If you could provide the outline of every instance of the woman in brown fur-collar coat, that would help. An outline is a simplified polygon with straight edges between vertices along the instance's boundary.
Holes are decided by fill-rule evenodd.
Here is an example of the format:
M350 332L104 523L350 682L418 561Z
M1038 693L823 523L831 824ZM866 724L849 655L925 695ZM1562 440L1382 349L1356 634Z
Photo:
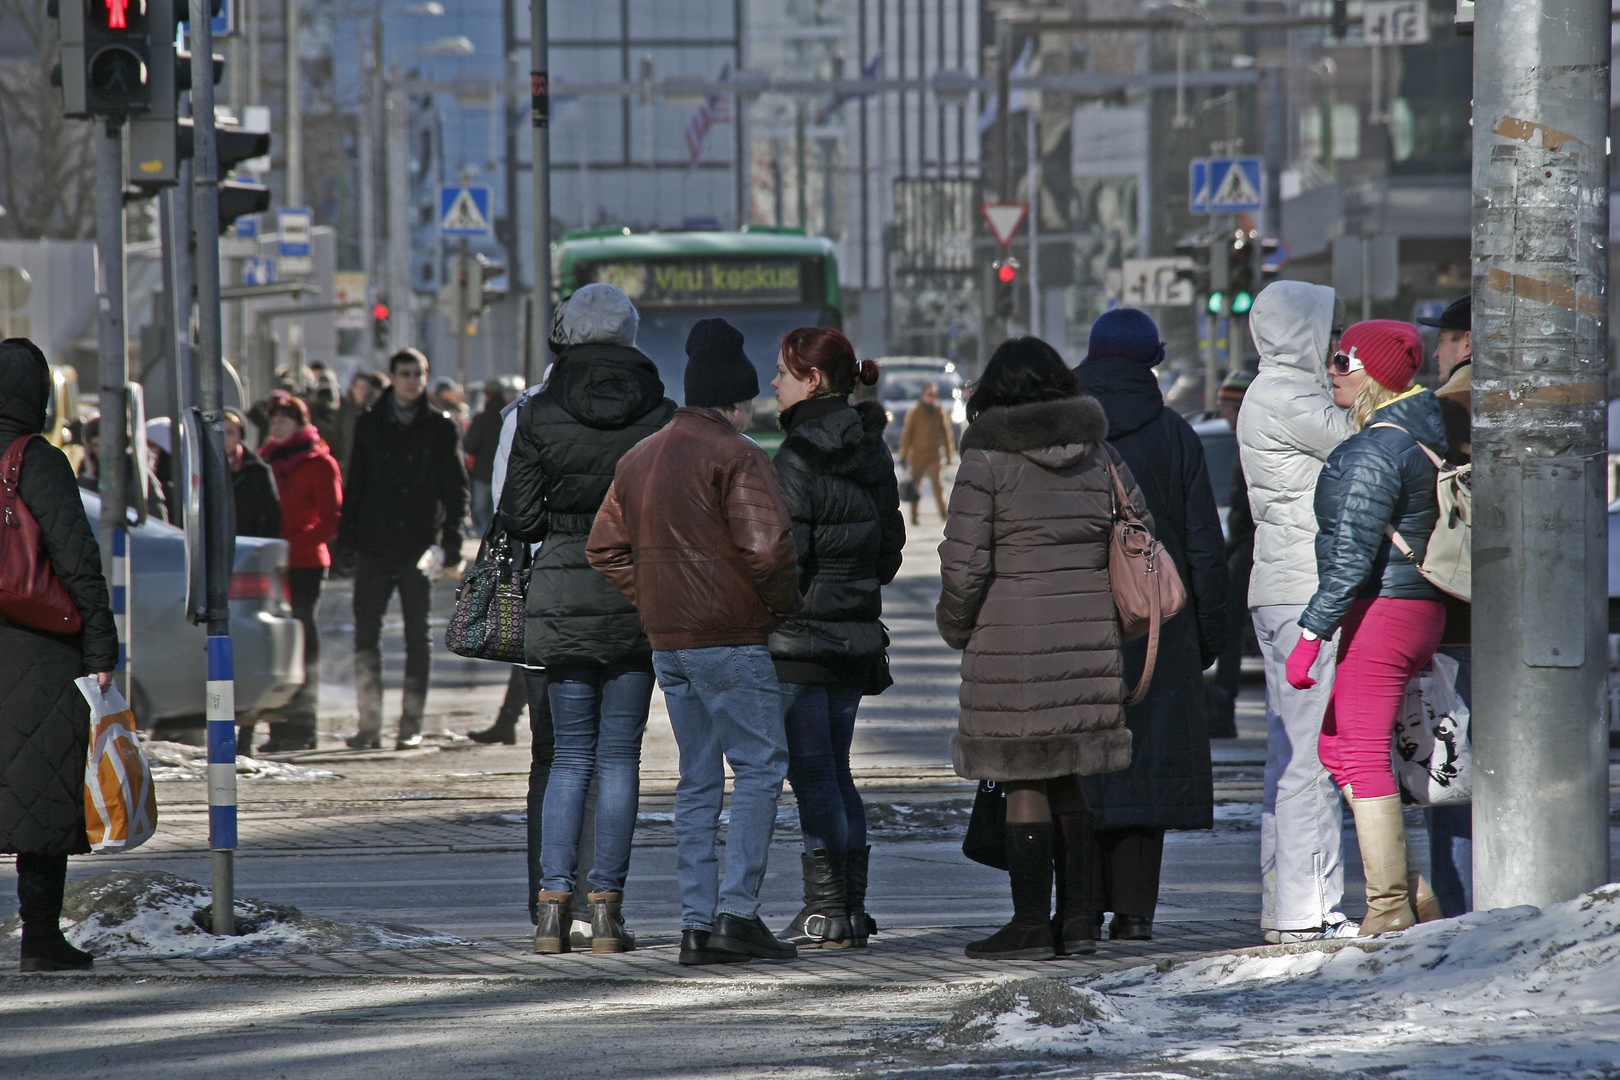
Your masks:
M1080 393L1073 375L1050 344L1027 337L1003 343L989 362L968 404L969 419L940 555L944 582L936 620L947 645L963 650L960 727L951 742L953 764L961 777L999 782L1007 794L1007 848L1015 912L1013 921L992 937L967 947L969 958L1032 959L1095 951L1095 887L1090 870L1090 817L1077 777L1124 769L1131 761L1131 737L1124 722L1119 626L1107 573L1113 502L1106 462L1112 461L1138 514L1147 520L1142 494L1122 461L1107 444L1108 420L1096 399ZM1055 865L1059 899L1056 937L1050 908Z

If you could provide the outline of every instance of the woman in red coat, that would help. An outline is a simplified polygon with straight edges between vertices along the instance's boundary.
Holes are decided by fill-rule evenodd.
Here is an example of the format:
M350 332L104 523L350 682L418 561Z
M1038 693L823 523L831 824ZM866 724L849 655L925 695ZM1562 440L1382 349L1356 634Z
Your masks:
M275 401L268 414L270 440L259 451L273 471L281 500L281 538L288 542L290 602L294 614L304 625L305 683L282 711L282 721L271 724L270 740L259 750L270 752L316 748L320 642L316 613L324 579L331 560L327 544L337 536L342 504L341 469L314 425L304 401L291 396Z

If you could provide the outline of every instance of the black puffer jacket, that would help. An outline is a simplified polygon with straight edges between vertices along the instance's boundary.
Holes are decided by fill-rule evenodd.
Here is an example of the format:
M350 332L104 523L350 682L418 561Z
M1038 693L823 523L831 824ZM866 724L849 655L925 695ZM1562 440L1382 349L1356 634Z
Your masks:
M1441 599L1441 594L1394 548L1384 530L1391 523L1421 563L1439 513L1435 489L1437 469L1418 441L1443 457L1448 447L1440 404L1432 391L1416 387L1377 410L1367 428L1340 444L1329 457L1318 479L1314 505L1319 527L1315 548L1318 567L1318 588L1301 617L1300 625L1324 638L1333 634L1356 598Z
M236 536L280 538L281 512L280 498L271 468L257 453L243 444L242 451L242 468L232 473L236 523Z
M394 391L391 387L356 421L353 445L344 484L343 509L336 546L374 557L414 563L435 543L444 549L449 564L460 559L461 529L469 498L467 475L456 422L430 405L424 395L410 424L401 424L394 411Z
M846 685L876 693L887 687L881 664L887 641L881 622L881 587L893 579L900 565L905 536L893 459L882 437L887 420L883 407L866 401L851 407L845 398L827 397L804 401L782 414L787 434L773 462L789 504L799 562L800 611L773 630L768 642L781 681L828 685Z
M612 482L620 458L639 441L668 424L675 412L651 359L632 347L582 343L566 349L557 361L545 390L527 399L519 410L500 506L502 526L522 541L543 543L531 575L526 597L525 658L537 665L597 664L650 655L651 649L634 606L587 563L586 545L594 520Z
M36 439L24 452L17 491L21 501L39 524L47 557L81 614L84 629L76 635L59 635L22 626L0 616L0 851L69 854L88 852L84 815L83 784L88 738L89 707L72 680L90 672L113 670L118 660L118 643L99 551L71 466L60 450ZM0 454L19 437L40 432L45 423L49 378L46 360L31 343L12 338L0 345Z

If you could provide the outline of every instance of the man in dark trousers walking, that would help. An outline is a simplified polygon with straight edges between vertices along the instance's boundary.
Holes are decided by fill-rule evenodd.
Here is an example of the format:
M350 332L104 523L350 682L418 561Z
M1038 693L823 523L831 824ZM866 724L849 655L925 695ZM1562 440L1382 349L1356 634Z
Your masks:
M407 348L395 353L389 361L392 384L357 421L344 494L338 546L358 553L354 582L355 676L360 731L347 742L353 748L380 749L382 717L381 623L392 593L399 590L405 629L406 662L402 711L396 749L419 746L431 664L428 622L432 579L447 564L460 562L461 529L468 502L468 479L455 421L430 406L425 397L428 363L422 352Z

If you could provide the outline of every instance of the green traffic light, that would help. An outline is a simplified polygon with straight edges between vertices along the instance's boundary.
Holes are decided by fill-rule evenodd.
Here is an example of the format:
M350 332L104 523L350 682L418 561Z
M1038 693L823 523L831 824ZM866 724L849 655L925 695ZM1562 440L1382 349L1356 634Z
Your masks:
M1222 293L1218 292L1210 293L1207 304L1207 308L1210 314L1218 315L1222 313L1224 302L1224 297Z
M1235 314L1243 314L1247 313L1252 305L1252 295L1244 290L1236 293L1233 299L1232 312Z

